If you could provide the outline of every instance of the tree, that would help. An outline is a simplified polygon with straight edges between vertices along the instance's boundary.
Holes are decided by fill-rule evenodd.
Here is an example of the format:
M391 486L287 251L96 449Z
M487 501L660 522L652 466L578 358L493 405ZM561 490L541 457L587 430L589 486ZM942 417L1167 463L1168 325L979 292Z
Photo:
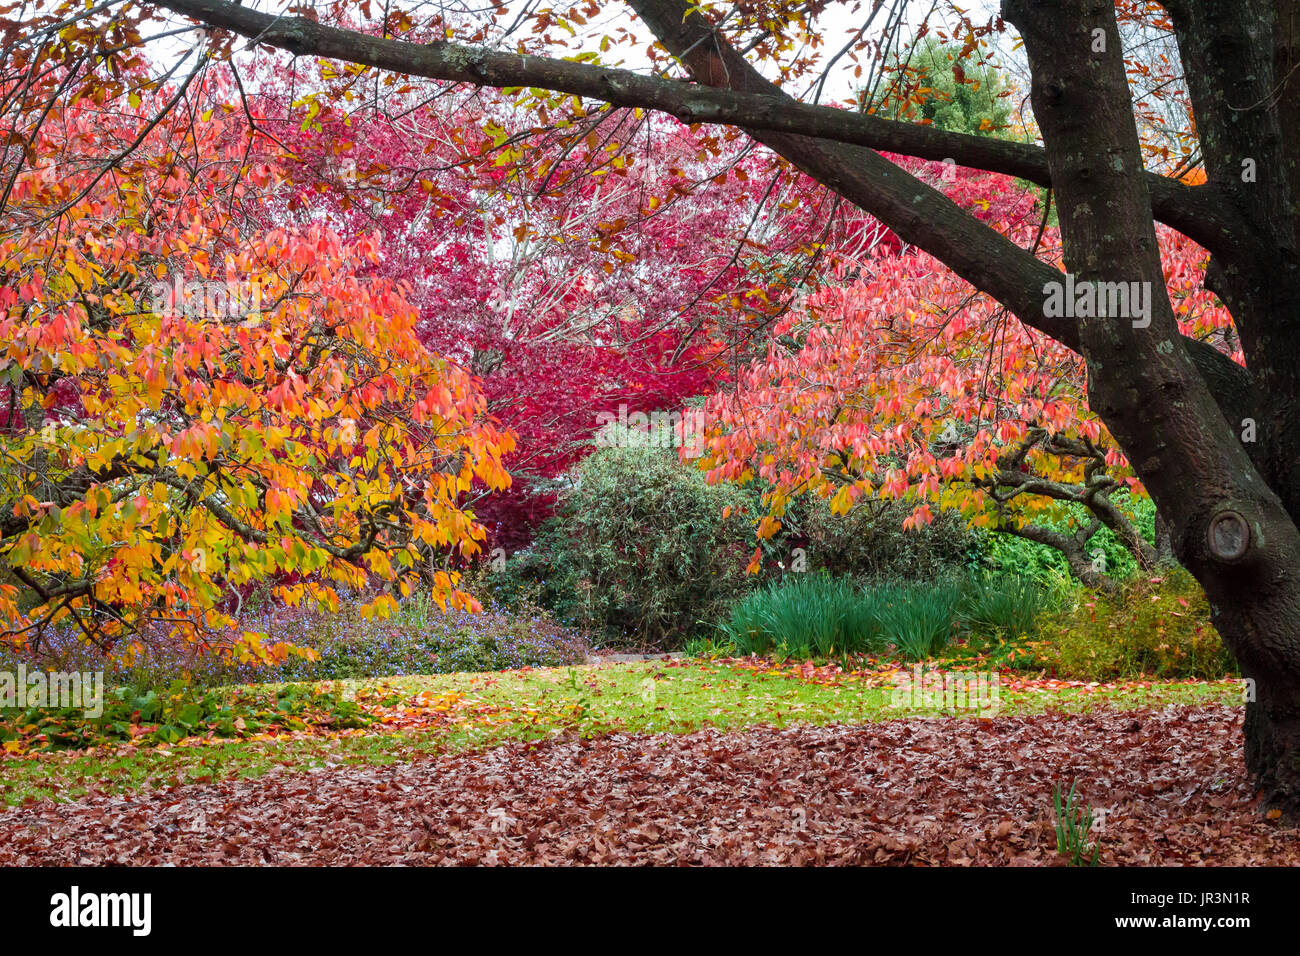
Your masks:
M352 594L387 586L370 604L382 613L422 578L442 605L475 606L438 562L452 549L475 550L484 533L461 503L475 481L502 488L509 480L499 461L511 443L485 416L483 398L468 375L424 348L415 333L416 314L394 282L358 276L358 269L380 260L374 237L345 241L319 225L256 231L236 211L273 183L270 168L247 161L246 135L238 114L176 125L158 148L142 148L109 179L94 158L139 134L156 102L141 97L134 105L85 97L52 107L29 146L41 159L11 180L0 252L0 336L5 344L0 429L0 612L8 642L38 653L50 627L72 628L106 652L126 654L150 640L188 640L225 652L282 659L289 645L262 645L261 635L232 632L231 595L250 582L271 581L282 600L339 609L340 587ZM208 102L198 84L186 94L197 112ZM201 157L193 176L176 167Z
M760 526L760 536L776 533L790 499L802 494L819 495L841 514L862 500L910 501L916 506L905 525L931 521L935 510L958 511L972 524L1036 541L1060 551L1076 577L1093 587L1114 587L1090 543L1102 526L1111 530L1140 567L1154 568L1158 555L1112 495L1141 487L1103 424L1086 408L1084 364L1076 354L1014 322L993 301L977 294L926 254L894 252L875 256L867 277L820 291L777 325L769 352L709 404L709 448L701 462L714 480L762 481L771 518ZM1020 244L1037 246L1045 261L1059 260L1059 237L1029 195L996 176L932 169L948 195L982 211L985 221ZM1196 283L1206 256L1194 243L1162 228L1166 280L1186 334L1221 341L1230 328L1229 316ZM1045 521L1067 504L1083 505L1089 517L1068 533Z
M417 28L409 11L388 9L371 36L298 16L278 17L222 0L160 0L147 8L171 11L228 32L214 50L228 52L233 34L287 50L412 75L481 86L546 88L625 107L657 109L687 121L733 124L892 228L902 240L927 251L1026 325L1080 354L1086 363L1089 405L1113 435L1170 526L1176 555L1207 591L1217 627L1257 690L1247 709L1246 761L1269 805L1295 815L1300 809L1300 481L1293 466L1300 448L1300 370L1295 361L1300 295L1300 75L1300 37L1292 31L1294 0L1169 0L1161 8L1123 0L1121 15L1140 16L1177 39L1207 181L1195 187L1144 170L1115 3L1110 0L1003 0L1002 16L981 27L960 21L961 33L977 39L1014 24L1028 54L1031 100L1043 146L955 133L798 101L755 67L764 57L778 61L772 74L792 88L813 69L800 50L822 54L810 7L759 3L723 9L675 0L629 0L628 6L690 78L690 82L603 66L594 50L565 59L537 54L547 35L586 23L600 7L540 11L532 18L537 40L502 44L485 29L461 31L439 20L437 36ZM1061 273L880 154L879 149L1016 176L1052 189L1060 220L1065 263L1078 290L1100 283L1135 282L1152 292L1147 319L1058 308ZM1155 222L1176 228L1211 254L1205 280L1232 316L1245 364L1181 333L1164 281ZM6 46L64 44L72 57L129 43L130 22L105 25L104 9L70 3L7 32ZM870 45L861 32L826 62L861 69L854 54ZM322 8L326 20L340 18L342 3ZM8 69L32 69L30 56ZM63 21L92 24L71 32Z
M869 111L892 119L931 124L943 130L963 133L993 135L1007 127L1011 116L1010 89L1005 89L1002 75L993 67L976 61L971 50L931 35L917 38L898 55L896 68L891 71L889 83L876 91L864 90L861 94Z
M409 284L408 298L420 311L419 336L431 350L454 359L478 376L492 414L517 435L516 450L507 457L512 486L475 503L497 545L512 553L525 543L554 502L553 481L588 451L597 424L606 412L680 409L688 398L710 392L743 345L784 310L792 293L812 285L830 262L860 257L889 232L772 156L741 144L707 146L712 133L649 114L580 115L565 101L546 108L577 129L562 142L533 128L535 113L493 92L433 97L399 96L374 111L360 111L333 86L345 83L331 66L314 71L302 64L254 71L265 78L249 101L270 161L285 169L285 195L268 209L268 226L322 219L346 239L377 234L387 253L372 272ZM304 100L312 105L308 122L300 114Z

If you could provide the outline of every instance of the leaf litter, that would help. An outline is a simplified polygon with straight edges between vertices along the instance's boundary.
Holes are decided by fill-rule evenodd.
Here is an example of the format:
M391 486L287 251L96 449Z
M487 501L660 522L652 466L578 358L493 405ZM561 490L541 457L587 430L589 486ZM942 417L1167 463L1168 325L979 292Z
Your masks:
M858 725L767 727L728 733L710 729L688 734L614 734L587 739L574 734L397 764L273 769L265 777L184 784L122 795L93 794L72 803L37 801L0 812L0 865L205 864L639 864L1062 865L1055 846L1051 788L1078 778L1080 794L1101 816L1101 861L1111 865L1300 864L1300 832L1259 815L1241 758L1241 709L1223 706L1170 706L1163 710L897 720Z

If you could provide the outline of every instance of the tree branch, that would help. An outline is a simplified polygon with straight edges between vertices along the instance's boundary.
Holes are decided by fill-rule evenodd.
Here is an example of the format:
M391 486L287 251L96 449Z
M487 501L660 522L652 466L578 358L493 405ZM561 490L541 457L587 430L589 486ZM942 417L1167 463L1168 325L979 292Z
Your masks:
M151 4L294 54L344 60L415 76L494 87L535 87L597 99L621 107L640 107L667 113L685 122L723 124L772 133L797 134L932 160L951 160L960 165L1018 177L1044 187L1052 185L1046 155L1040 146L964 134L832 108L802 103L774 88L772 93L726 89L644 75L627 70L530 55L506 53L448 42L424 44L375 37L354 31L330 27L302 17L279 17L220 0L159 0ZM1189 186L1150 172L1147 176L1155 216L1212 251L1232 248L1245 227L1210 186ZM629 4L646 20L647 3Z

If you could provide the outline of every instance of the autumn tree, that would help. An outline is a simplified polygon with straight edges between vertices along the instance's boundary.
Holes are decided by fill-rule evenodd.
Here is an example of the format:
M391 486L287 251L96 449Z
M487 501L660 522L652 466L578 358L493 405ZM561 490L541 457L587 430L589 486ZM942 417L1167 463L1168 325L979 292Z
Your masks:
M337 609L343 593L384 611L422 579L442 604L473 605L441 562L452 549L476 549L484 533L462 504L475 481L502 488L509 480L499 461L511 442L489 419L470 374L424 348L416 334L417 314L396 282L359 274L382 255L373 236L345 241L317 223L259 231L239 210L273 185L274 169L248 160L248 132L239 114L220 111L219 72L184 88L121 96L54 95L44 116L31 117L23 147L37 158L9 178L0 243L0 341L4 341L0 412L0 616L6 641L37 655L50 628L71 629L106 652L131 654L152 640L185 639L222 652L279 659L291 648L232 630L239 589L256 582L273 583L281 600ZM185 104L169 115L166 130L106 172L100 159L148 129L152 109L171 96ZM201 124L183 119L187 109L208 114Z
M914 505L905 526L930 521L937 510L960 512L970 524L1037 542L1059 551L1074 574L1087 585L1114 588L1092 540L1104 526L1131 552L1136 566L1153 569L1159 557L1122 504L1123 492L1140 492L1140 484L1104 424L1085 407L1085 367L1077 353L1007 317L995 301L977 294L932 257L911 251L876 255L864 276L821 290L777 325L767 355L740 374L707 406L708 450L700 462L715 480L761 483L771 516L758 527L762 539L777 532L790 501L800 495L821 496L839 514L863 503L894 500ZM1044 261L1060 261L1059 235L1030 191L990 175L903 160L1010 239L1035 248ZM1206 255L1197 245L1162 226L1160 236L1168 288L1185 335L1226 344L1231 318L1198 283ZM1056 524L1068 511L1077 505L1085 517L1070 528Z
M657 41L649 72L607 67L598 51L560 47L602 10L597 3L518 15L501 7L500 24L405 40L425 7L358 7L376 20L370 33L334 27L353 4L297 5L281 16L223 0L160 0L142 9L177 14L219 31L214 53L234 50L234 38L396 73L480 86L550 89L619 106L661 110L685 121L733 124L889 226L904 241L922 248L1025 324L1083 356L1089 405L1114 437L1170 525L1176 555L1207 590L1216 626L1255 685L1257 699L1246 708L1246 760L1269 804L1300 812L1300 482L1293 466L1300 448L1300 391L1293 338L1300 291L1300 122L1300 47L1291 0L1170 0L1158 5L1108 0L1003 0L1001 16L979 25L956 15L956 31L980 39L1013 25L1027 53L1039 145L955 133L818 104L816 68L862 70L859 53L874 47L865 34L885 4L862 11L861 28L843 44L822 37L815 20L823 4L692 5L685 0L628 0L627 6ZM1151 291L1149 317L1049 306L1060 294L1062 273L876 151L955 162L1050 187L1059 212L1065 265L1077 292L1123 281ZM1118 19L1139 16L1176 40L1206 181L1194 187L1145 170ZM1163 222L1198 243L1211 257L1205 280L1231 314L1244 362L1181 332L1165 283L1155 223ZM10 25L5 43L35 52L59 43L108 78L139 9L68 3ZM616 29L609 42L619 53L638 39Z

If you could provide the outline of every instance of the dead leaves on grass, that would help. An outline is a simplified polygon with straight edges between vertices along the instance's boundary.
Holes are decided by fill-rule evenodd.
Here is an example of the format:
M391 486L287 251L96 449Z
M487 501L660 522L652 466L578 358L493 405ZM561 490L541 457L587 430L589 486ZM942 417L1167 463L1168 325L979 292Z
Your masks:
M893 659L861 658L856 661L857 666L847 669L838 664L815 665L812 661L789 659L781 661L753 656L741 658L720 658L707 663L730 666L757 676L787 678L818 686L837 687L853 684L870 687L888 688L894 686L898 678L910 675L917 666L930 670L965 671L977 672L989 670L989 662L980 659L963 663L947 662L901 663ZM1051 695L1063 692L1087 695L1121 691L1149 691L1153 689L1198 686L1215 687L1238 686L1240 681L1232 679L1210 681L1193 678L1174 680L1154 678L1103 682L1061 679L1002 669L996 670L1001 691ZM703 666L704 662L692 660L666 662L669 667Z
M259 780L192 784L125 796L96 796L71 804L40 803L0 812L0 864L296 864L750 864L1057 865L1050 797L1053 784L1077 777L1086 802L1105 811L1101 861L1110 865L1300 863L1298 833L1256 816L1240 754L1240 711L1226 707L1172 707L1156 712L894 721L856 726L764 728L738 733L614 735L587 740L573 736L397 765L324 767L308 773L276 771Z
M134 723L129 726L129 740L84 748L80 750L124 755L148 749L165 755L178 748L199 747L235 739L245 741L324 739L422 731L449 731L473 727L491 727L512 724L530 726L542 724L559 728L571 726L580 715L577 706L562 702L543 708L504 708L469 693L423 691L412 695L385 682L366 684L344 701L348 707L346 720L341 720L337 711L328 707L313 707L296 711L291 715L278 714L268 708L257 711L257 720L248 715L234 717L222 731L207 725L180 739L158 740L158 723ZM5 742L1 757L18 758L42 753L43 737L34 726L28 736ZM324 699L341 692L328 682L312 687L313 694Z

